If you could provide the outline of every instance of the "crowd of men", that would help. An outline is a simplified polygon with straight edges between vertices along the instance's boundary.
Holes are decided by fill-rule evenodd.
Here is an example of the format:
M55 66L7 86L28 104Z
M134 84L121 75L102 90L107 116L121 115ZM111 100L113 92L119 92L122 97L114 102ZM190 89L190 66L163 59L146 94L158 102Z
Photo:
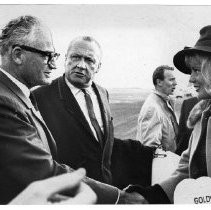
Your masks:
M151 77L155 88L146 100L141 109L138 121L136 140L127 139L123 140L114 137L113 120L109 104L109 95L106 89L95 83L95 75L100 71L102 56L102 50L100 45L93 37L87 36L77 37L70 41L65 58L65 74L51 82L50 74L56 67L56 59L60 56L55 50L50 29L39 18L28 15L19 17L6 24L0 36L0 51L1 57L0 82L0 204L75 204L93 203L104 204L138 204L173 203L173 193L177 184L185 178L196 178L202 176L210 176L209 147L209 113L210 84L209 69L211 48L211 27L207 26L200 31L201 37L193 48L185 48L174 56L174 64L179 71L191 75L190 80L194 85L199 97L191 104L186 116L181 115L179 126L174 111L174 105L169 96L173 94L177 84L173 72L174 68L164 65L157 67ZM182 153L180 163L173 175L161 183L151 186L152 163L155 151L158 147L178 154ZM32 91L30 89L36 86L41 86ZM195 109L200 110L200 114L196 113ZM188 117L188 127L185 125ZM194 105L189 117L188 114Z

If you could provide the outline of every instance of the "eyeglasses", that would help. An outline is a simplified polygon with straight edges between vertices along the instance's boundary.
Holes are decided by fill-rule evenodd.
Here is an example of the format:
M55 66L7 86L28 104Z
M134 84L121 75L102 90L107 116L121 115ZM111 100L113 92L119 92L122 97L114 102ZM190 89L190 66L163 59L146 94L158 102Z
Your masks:
M52 64L52 60L53 61L57 60L60 55L59 53L48 51L44 51L31 47L25 45L21 45L15 44L17 45L13 45L13 48L18 46L19 47L22 49L24 49L24 50L40 54L44 56L47 56L48 58L47 64L48 64L50 68L56 68L55 65Z

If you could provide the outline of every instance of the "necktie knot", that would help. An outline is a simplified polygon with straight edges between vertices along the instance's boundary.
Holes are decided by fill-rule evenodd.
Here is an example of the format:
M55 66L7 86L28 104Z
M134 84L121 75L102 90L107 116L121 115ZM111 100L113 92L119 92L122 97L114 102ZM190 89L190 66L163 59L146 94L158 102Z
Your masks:
M81 90L84 94L85 95L90 95L87 89L81 89Z
M85 89L81 89L81 91L85 94L86 94L86 90Z

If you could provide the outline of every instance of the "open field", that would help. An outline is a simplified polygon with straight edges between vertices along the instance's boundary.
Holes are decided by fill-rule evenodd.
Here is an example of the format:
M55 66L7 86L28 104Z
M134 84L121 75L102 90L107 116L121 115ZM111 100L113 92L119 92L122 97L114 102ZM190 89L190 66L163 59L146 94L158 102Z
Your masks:
M122 139L129 139L127 138L135 139L138 116L141 108L146 98L149 94L151 90L133 89L125 89L121 88L123 89L110 89L109 91L110 99L110 103L112 115L114 119L113 121L114 123L114 131L115 137ZM183 99L177 99L175 102L175 109L177 118L179 119L180 108L182 103Z

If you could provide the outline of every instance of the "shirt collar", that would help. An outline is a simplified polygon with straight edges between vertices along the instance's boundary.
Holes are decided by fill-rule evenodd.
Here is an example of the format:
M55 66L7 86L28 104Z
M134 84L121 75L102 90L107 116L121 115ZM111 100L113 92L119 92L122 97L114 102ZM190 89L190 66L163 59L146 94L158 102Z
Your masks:
M68 81L66 77L65 76L65 81L67 85L70 89L74 96L75 96L82 91L81 90L81 89L78 88L73 85ZM92 94L92 87L91 86L87 88L83 88L90 94Z
M164 100L169 101L170 99L170 97L163 93L157 90L153 90L154 93L162 97Z
M19 81L14 77L10 74L1 68L0 69L1 73L2 72L19 87L26 97L29 98L30 94L30 91L27 86L22 83Z

